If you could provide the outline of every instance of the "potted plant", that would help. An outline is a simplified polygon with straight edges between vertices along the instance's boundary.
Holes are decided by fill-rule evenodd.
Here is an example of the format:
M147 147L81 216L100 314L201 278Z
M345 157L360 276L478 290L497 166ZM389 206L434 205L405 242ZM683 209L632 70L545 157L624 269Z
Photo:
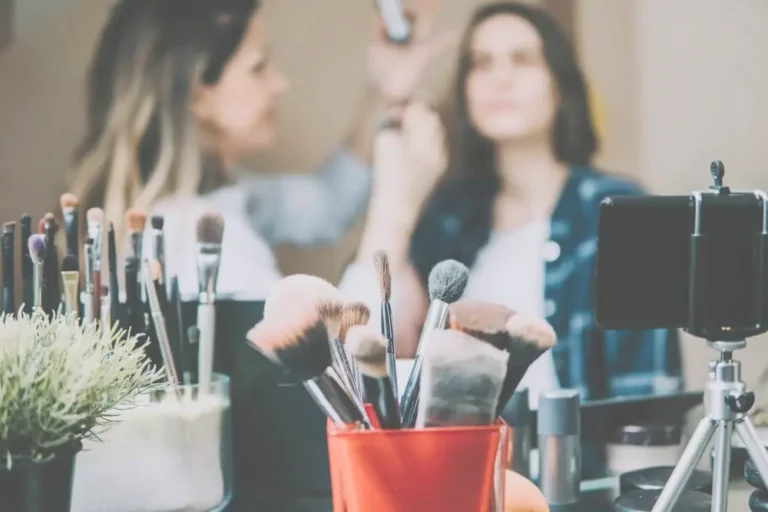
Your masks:
M96 324L82 325L71 317L56 315L50 318L42 312L20 314L0 316L0 510L19 512L68 512L70 508L74 462L84 438L95 438L109 423L115 411L132 406L138 396L159 386L162 374L151 365L138 339L122 330L102 331Z

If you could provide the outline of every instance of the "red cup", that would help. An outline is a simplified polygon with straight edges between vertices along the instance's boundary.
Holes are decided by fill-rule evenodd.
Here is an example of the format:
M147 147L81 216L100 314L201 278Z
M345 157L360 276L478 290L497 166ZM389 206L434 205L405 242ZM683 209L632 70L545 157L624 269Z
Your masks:
M327 432L334 512L490 512L503 511L504 495L504 473L509 446L508 426L502 422L491 426L388 430L359 430L352 427L340 427L328 422Z

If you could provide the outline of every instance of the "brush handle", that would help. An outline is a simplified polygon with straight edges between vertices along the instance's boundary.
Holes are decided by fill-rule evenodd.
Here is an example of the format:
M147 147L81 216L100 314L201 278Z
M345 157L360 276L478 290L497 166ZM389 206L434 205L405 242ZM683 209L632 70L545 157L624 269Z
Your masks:
M74 256L75 260L79 262L79 216L77 208L63 214L65 227L66 245L66 254Z
M2 267L3 271L2 290L3 314L13 314L15 310L14 283L15 272L14 253L14 233L3 233L2 238Z
M43 281L42 275L43 273L43 267L42 262L33 262L33 277L32 281L33 295L33 299L32 304L33 310L42 310Z
M344 385L345 385L355 399L360 402L362 408L362 402L359 390L355 381L347 356L346 351L338 337L330 340L330 346L333 366L340 376Z
M358 423L367 428L371 428L368 420L345 389L338 376L330 366L325 373L313 379L304 381L304 385L307 391L327 417L340 426L352 425Z
M45 232L46 252L43 260L42 281L42 307L47 314L52 315L58 311L61 300L61 292L59 284L60 275L59 271L58 250L55 241L55 233L54 229L50 227L46 227Z
M381 303L381 331L383 336L387 341L386 365L391 384L396 397L399 396L398 391L396 355L394 336L394 331L391 306L389 302L387 301Z
M415 425L418 409L420 386L421 371L423 364L423 355L417 355L414 362L407 384L400 403L401 415L401 423L404 428L413 428Z
M383 429L399 429L401 425L397 402L388 376L379 378L371 377L363 375L363 381L367 399L374 409L378 418L380 424Z
M103 320L101 317L101 274L100 270L94 270L92 274L92 279L94 287L94 291L90 301L93 312L93 320ZM89 305L85 304L84 309L87 311Z
M213 302L202 302L198 305L197 320L197 324L200 334L198 353L198 375L201 392L209 390L213 370L214 356L215 324L215 306Z
M100 304L98 310L95 305L95 298L93 290L87 290L84 292L85 298L83 302L83 320L86 325L93 323L96 319L96 311L100 311L101 307Z
M107 248L108 254L110 311L111 323L110 327L113 327L120 322L121 318L120 289L119 285L117 260L116 237L113 225L111 223L108 229Z
M125 266L125 287L127 314L126 314L128 325L133 335L145 332L144 309L140 297L138 278L140 266L140 262L134 258L127 258Z
M34 303L34 294L33 263L30 257L28 246L28 240L31 235L31 218L27 215L23 215L20 220L20 233L21 255L20 267L21 269L21 286L22 300L25 312L29 313L32 311Z
M179 288L178 277L174 275L170 281L171 299L175 320L174 328L176 345L179 357L178 362L179 370L182 376L185 385L192 384L192 370L191 351L187 344L182 312L181 300Z

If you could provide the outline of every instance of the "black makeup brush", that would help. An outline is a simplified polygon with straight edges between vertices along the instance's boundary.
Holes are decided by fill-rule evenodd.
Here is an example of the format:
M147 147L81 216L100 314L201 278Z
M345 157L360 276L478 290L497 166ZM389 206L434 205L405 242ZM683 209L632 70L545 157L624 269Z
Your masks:
M66 193L60 196L60 204L62 211L66 241L66 256L72 256L75 262L79 262L79 199L74 194ZM64 271L74 271L78 268L68 270L63 268ZM79 263L76 265L79 267Z
M102 270L102 261L104 250L103 221L104 217L104 211L100 208L90 208L87 212L86 216L87 220L87 230L88 238L93 241L93 253L91 275L89 279L87 270L86 272L85 283L90 279L94 288L93 307L96 312L96 317L101 317L100 310L101 310Z
M374 265L378 279L381 296L381 333L387 341L387 369L396 396L398 396L396 353L391 305L390 306L391 286L391 277L388 256L385 251L377 251L374 255Z
M459 331L447 330L439 330L432 334L433 340L428 351L425 355L418 418L416 424L417 428L434 427L491 425L495 421L499 396L505 375L509 354Z
M155 215L151 217L150 222L151 228L152 250L152 254L151 258L159 263L161 275L161 284L167 287L166 278L165 251L164 250L164 217ZM165 294L167 299L167 294Z
M22 301L24 305L24 311L28 314L32 311L34 298L33 273L33 265L28 246L28 240L32 233L31 228L31 216L27 214L23 214L20 219L20 234L21 256L20 266L21 274L21 287Z
M42 307L45 312L50 315L54 314L59 308L61 300L61 292L59 284L60 277L58 255L58 250L56 246L56 236L59 230L59 225L52 213L46 213L39 224L38 229L41 227L45 235L46 251L45 259L43 263L42 280L43 291L42 294Z
M352 375L353 381L362 400L366 401L365 389L359 367L354 357L350 355L345 346L348 333L352 327L367 325L370 317L370 310L365 303L357 302L352 302L344 305L339 334L339 340L344 347L343 349Z
M191 373L192 367L190 357L189 348L185 340L185 333L182 312L182 303L179 289L178 276L173 276L170 280L170 303L169 307L171 311L172 322L170 322L172 334L171 342L176 355L176 361L182 378L182 382L186 385L192 384Z
M187 339L188 345L185 349L185 354L188 354L187 359L187 366L190 377L190 382L193 386L199 384L198 370L198 365L196 359L199 352L199 345L200 333L199 328L195 325L191 325L187 331Z
M274 363L280 365L290 376L303 383L308 392L327 416L338 425L359 425L365 428L370 428L370 423L343 385L340 378L331 365L331 355L327 329L317 314L316 308L309 308L304 311L293 309L277 319L265 320L258 324L248 333L247 338L253 347L257 349Z
M349 330L346 337L346 346L350 354L356 360L361 372L367 402L373 406L382 429L400 429L400 419L397 402L387 370L387 340L374 329L368 326L356 326Z
M211 381L214 366L215 316L216 289L221 257L221 250L225 224L223 216L216 212L208 212L199 218L197 224L197 260L198 282L199 288L197 325L200 330L200 335L198 361L198 375L202 389L207 391Z
M42 309L43 283L43 265L47 250L44 235L38 234L34 234L29 237L27 244L28 252L33 265L33 277L32 281L33 297L32 306L35 311Z
M2 257L3 261L2 266L3 271L2 292L3 314L13 314L15 311L15 299L14 295L15 277L15 222L9 222L2 225Z
M407 384L400 403L401 407L401 418L403 427L409 428L414 426L418 407L421 369L424 355L430 343L431 336L435 331L446 327L448 318L448 305L458 300L463 293L467 283L469 271L466 266L454 260L445 260L434 266L429 275L428 282L430 304L424 326L419 341L413 368L411 370Z
M108 230L108 239L107 241L109 273L109 287L110 309L111 323L110 327L113 327L119 323L124 327L128 324L127 316L123 314L120 301L119 272L117 265L117 256L116 239L114 227L110 222Z
M140 296L138 278L141 266L138 258L130 257L125 260L125 300L126 311L125 318L132 334L141 334L145 331L144 308Z

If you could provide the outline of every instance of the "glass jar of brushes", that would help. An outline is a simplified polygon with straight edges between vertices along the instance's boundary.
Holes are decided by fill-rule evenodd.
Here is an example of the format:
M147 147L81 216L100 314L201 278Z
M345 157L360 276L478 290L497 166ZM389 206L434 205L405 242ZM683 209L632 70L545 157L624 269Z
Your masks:
M184 385L162 388L144 396L138 407L115 412L115 422L96 440L86 443L76 462L73 493L72 512L168 512L172 511L207 512L224 510L231 500L233 472L232 465L230 385L228 376L215 374L208 385Z

